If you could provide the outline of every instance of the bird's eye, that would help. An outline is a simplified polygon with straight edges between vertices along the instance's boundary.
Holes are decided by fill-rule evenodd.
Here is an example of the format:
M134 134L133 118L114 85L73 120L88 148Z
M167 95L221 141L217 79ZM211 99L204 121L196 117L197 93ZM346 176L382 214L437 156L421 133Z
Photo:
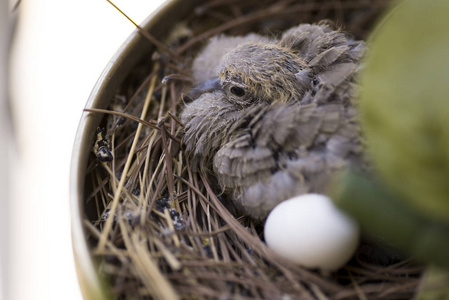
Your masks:
M230 92L236 96L239 97L241 97L245 95L245 90L243 88L235 86L233 86L232 88L231 86Z

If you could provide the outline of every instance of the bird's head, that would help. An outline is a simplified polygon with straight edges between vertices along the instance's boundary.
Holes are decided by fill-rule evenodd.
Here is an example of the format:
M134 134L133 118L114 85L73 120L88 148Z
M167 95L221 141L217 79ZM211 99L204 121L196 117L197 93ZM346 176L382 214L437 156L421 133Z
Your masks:
M311 83L310 75L310 71L300 57L287 48L284 48L276 44L262 43L247 43L238 47L224 56L222 59L218 70L221 86L231 102L244 107L256 102L270 103L277 102L285 102L295 99L300 99Z
M218 77L207 81L192 90L188 96L195 100L201 93L220 90L227 96L225 98L234 104L242 108L247 107L255 103L283 103L294 100L299 100L311 85L311 71L303 60L289 49L285 48L273 43L258 43L252 42L243 44L226 54L222 59L218 68Z

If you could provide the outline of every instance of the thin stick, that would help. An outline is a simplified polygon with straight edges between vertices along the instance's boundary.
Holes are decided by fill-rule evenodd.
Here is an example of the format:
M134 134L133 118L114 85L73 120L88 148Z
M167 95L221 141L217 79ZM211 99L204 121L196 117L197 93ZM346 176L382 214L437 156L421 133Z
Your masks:
M179 299L179 298L172 286L161 273L157 265L149 255L145 246L138 239L137 235L135 233L128 237L128 232L127 227L122 218L119 218L119 224L126 247L129 251L130 257L134 263L133 265L138 273L149 279L142 283L147 287L149 291L153 291L155 299Z
M141 192L139 196L139 209L142 211L146 212L147 206L147 202L144 196L143 197L146 184L148 171L150 162L150 156L152 148L151 148L154 142L156 136L154 130L151 134L151 137L148 143L148 148L146 154L145 162L144 167L143 177L141 181L141 186L140 188ZM141 224L144 224L145 214L143 213L140 220Z
M158 127L156 121L152 120L148 121L146 121L140 118L125 113L103 109L93 108L85 108L82 110L87 112L102 113L114 115L115 115L127 118L137 122L148 127L150 127L154 129L160 130L160 127ZM167 132L168 136L173 140L179 143L181 143L180 139Z
M174 114L169 111L166 113L177 123L182 127L184 127L184 125Z
M110 211L110 214L106 221L103 231L98 244L98 248L100 251L104 248L108 236L112 226L113 220L119 200L127 175L130 166L132 161L142 128L142 123L139 123L136 132L125 166L115 195L112 204ZM150 83L149 88L141 116L141 119L144 119L148 110L154 90L156 84L157 76L155 75L152 79ZM156 64L154 68L157 69L160 67Z
M180 243L178 235L176 234L176 230L175 230L173 222L168 209L164 209L164 216L167 222L168 226L170 230L173 234L172 233L173 240L175 244L176 247L179 247L180 245Z
M160 170L161 167L163 163L163 158L164 154L163 154L156 167L154 171L148 184L147 191L146 193L144 202L147 203L148 203L150 195L153 194L150 192L153 184L156 179L157 174ZM151 211L153 208L154 201L152 201L148 206L148 210Z
M160 130L159 129L159 128L153 120L153 122L149 122L135 116L120 112L103 109L93 108L84 108L84 111L88 112L92 112L109 114L116 115L118 116L127 118L132 120L149 127Z
M172 57L178 60L183 61L183 58L169 49L166 45L162 43L136 23L125 13L117 6L111 1L109 0L105 0L124 16L136 27L143 36L153 44Z
M167 131L165 126L162 122L160 126L163 144L164 152L165 150L166 166L167 178L168 184L167 184L169 192L169 196L173 204L174 202L174 191L173 174L171 152L168 145L167 136Z
M158 238L156 238L152 239L152 241L158 248L161 253L166 260L167 262L174 271L178 271L182 268L182 264L170 250L165 247L164 243L159 240Z
M263 19L271 15L282 12L282 10L285 6L285 2L280 2L265 9L232 20L203 33L190 40L176 50L179 55L184 52L195 44L204 40L214 35L225 31L234 27L242 25L248 23L254 22L258 20Z

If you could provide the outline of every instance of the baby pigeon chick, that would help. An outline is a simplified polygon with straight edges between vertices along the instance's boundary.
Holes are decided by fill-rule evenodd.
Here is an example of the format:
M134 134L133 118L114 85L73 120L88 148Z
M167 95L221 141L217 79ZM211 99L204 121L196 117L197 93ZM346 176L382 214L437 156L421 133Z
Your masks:
M194 101L188 104L182 112L181 119L185 126L184 144L194 170L203 172L215 180L222 190L238 209L256 219L263 219L277 203L294 196L310 192L323 193L333 174L350 163L362 164L362 146L354 106L355 78L364 47L363 42L353 40L342 32L333 30L326 24L313 25L304 24L286 31L280 38L272 40L255 34L239 39L239 43L223 53L224 45L229 45L224 36L212 39L194 63L194 73L209 74L214 71L216 77L209 78L188 93L186 98ZM214 53L214 49L221 49L222 56L215 62L197 63Z

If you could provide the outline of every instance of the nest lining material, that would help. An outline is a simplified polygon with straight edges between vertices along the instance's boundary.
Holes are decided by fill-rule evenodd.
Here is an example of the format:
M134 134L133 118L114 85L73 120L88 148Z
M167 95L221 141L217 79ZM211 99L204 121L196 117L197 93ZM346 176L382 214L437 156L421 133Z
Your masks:
M120 88L108 110L90 109L91 113L106 113L101 125L105 130L105 135L96 135L113 155L114 160L102 162L92 155L88 167L86 181L86 226L93 255L100 260L98 273L106 276L111 295L120 299L207 299L211 298L230 299L410 299L415 294L423 269L407 260L386 264L375 263L360 250L353 260L338 272L326 274L292 265L276 255L261 241L263 227L246 216L234 217L223 204L222 195L213 190L205 175L192 172L182 150L182 125L176 117L182 106L182 95L191 85L190 65L193 55L207 38L220 33L239 35L251 32L275 34L300 23L310 23L328 19L358 38L366 38L375 20L388 4L387 0L350 0L254 1L217 0L208 2L198 7L173 30L174 34L165 42L170 48L170 53L159 51L134 71Z

